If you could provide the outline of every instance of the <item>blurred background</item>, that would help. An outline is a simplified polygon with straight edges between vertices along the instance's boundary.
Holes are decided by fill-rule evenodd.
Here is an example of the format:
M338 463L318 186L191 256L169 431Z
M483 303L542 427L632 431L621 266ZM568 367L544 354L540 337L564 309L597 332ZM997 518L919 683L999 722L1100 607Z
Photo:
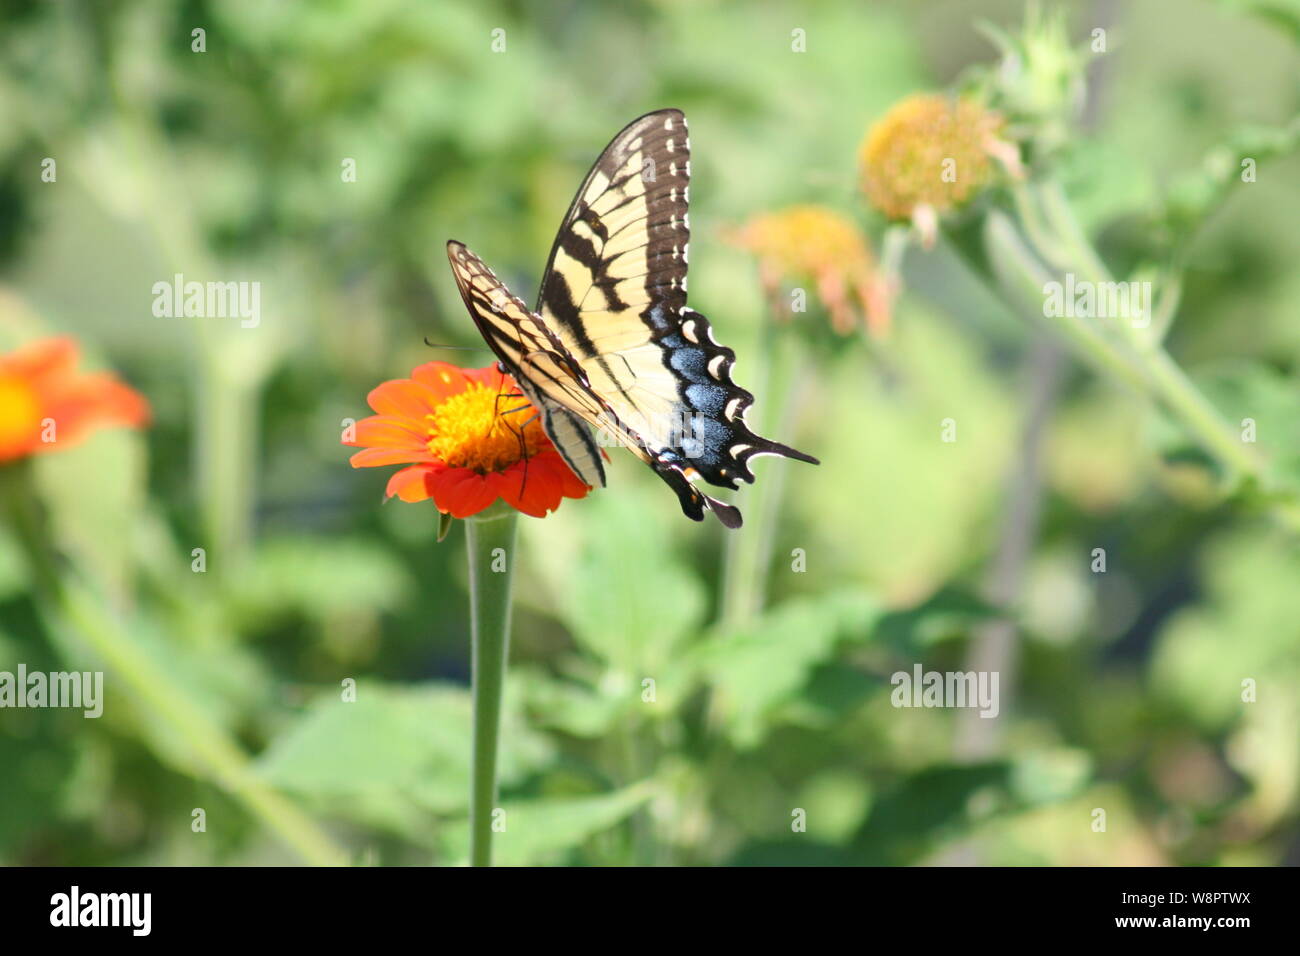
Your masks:
M1296 132L1300 98L1300 6L1278 0L1065 3L1027 10L1022 2L594 2L0 2L0 354L51 334L73 335L88 367L112 369L149 399L155 419L146 431L110 430L31 463L35 492L15 504L42 515L70 589L60 602L43 601L17 533L0 524L0 670L105 670L104 717L57 709L0 710L0 863L19 864L454 863L465 859L469 745L467 580L462 529L438 545L435 507L382 501L388 469L351 470L339 435L375 385L433 359L485 367L489 353L435 351L424 342L480 347L448 272L443 243L462 239L530 300L559 221L590 162L625 122L666 105L686 110L693 146L691 300L740 356L736 380L756 391L758 431L819 456L822 467L764 458L737 499L748 521L737 534L682 519L675 497L633 456L615 452L608 489L522 525L503 766L501 862L561 864L1294 864L1300 861L1300 531L1288 514L1300 476ZM906 96L963 89L983 95L1036 175L1050 174L1115 274L1153 279L1169 313L1168 353L1228 423L1254 418L1265 469L1242 478L1146 394L1084 360L1002 287L980 233L1015 197L996 183L942 220L933 248L874 208L862 188L859 149L869 129ZM925 670L998 670L1001 716L891 706L891 674ZM155 316L153 285L185 280L260 282L262 321ZM779 237L811 258L754 240L792 205L814 206L824 218ZM834 281L836 270L875 288L877 317ZM807 312L780 313L791 287L808 290ZM848 253L827 238L831 224L849 228ZM1259 158L1253 182L1238 176L1240 156ZM1049 44L1052 16L1069 44Z

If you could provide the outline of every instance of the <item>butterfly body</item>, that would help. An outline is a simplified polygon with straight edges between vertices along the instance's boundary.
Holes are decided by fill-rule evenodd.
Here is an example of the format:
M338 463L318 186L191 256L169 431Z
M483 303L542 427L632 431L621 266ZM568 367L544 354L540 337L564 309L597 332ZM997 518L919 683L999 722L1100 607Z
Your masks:
M817 463L812 457L752 433L744 418L755 397L730 381L735 352L715 342L709 320L686 305L688 243L689 144L684 116L678 110L663 110L640 117L618 134L596 161L569 208L551 252L535 311L511 294L484 263L460 242L448 242L448 255L460 292L484 339L542 417L547 434L578 477L593 487L605 484L600 451L590 429L634 452L674 489L687 516L699 521L709 509L729 528L741 525L740 510L700 492L696 480L730 488L755 480L747 461L756 455L771 454Z

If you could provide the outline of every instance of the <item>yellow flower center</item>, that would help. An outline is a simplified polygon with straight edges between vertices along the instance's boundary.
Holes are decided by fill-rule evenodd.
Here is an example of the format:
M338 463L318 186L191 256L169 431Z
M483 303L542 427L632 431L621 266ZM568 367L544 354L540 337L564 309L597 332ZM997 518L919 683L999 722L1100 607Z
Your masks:
M36 394L25 380L14 376L0 375L0 458L13 457L25 451L40 427L41 407Z
M426 416L429 426L427 447L432 454L450 466L469 468L481 474L503 470L521 459L535 455L544 437L538 420L529 421L536 413L524 399L473 382L466 390L443 401L434 412ZM510 411L524 406L522 410Z

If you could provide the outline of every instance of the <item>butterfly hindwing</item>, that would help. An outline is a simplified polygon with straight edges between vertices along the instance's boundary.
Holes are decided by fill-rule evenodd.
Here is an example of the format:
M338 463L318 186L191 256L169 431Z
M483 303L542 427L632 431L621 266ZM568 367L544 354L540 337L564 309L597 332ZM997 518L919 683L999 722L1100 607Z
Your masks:
M547 435L578 478L591 487L604 487L606 482L601 453L588 425L577 415L533 388L524 376L517 379L525 395L541 414L543 427Z

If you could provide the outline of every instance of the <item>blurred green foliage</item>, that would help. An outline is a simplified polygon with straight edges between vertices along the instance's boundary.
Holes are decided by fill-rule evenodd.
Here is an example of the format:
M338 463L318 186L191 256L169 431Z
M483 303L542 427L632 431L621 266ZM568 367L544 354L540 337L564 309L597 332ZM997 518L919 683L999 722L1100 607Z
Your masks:
M998 56L976 21L1016 34L1025 13L1019 2L493 3L347 0L318 4L120 2L0 5L0 347L62 331L149 396L157 421L147 433L110 432L34 464L49 536L122 641L206 720L252 755L251 773L318 820L354 862L463 861L470 744L466 578L461 534L438 546L432 505L381 504L384 476L348 468L338 432L374 385L437 357L422 340L478 348L441 253L448 237L469 242L527 299L568 199L597 150L632 116L667 105L685 109L693 125L692 300L740 355L739 381L760 367L765 301L754 262L723 240L729 227L791 202L823 202L881 231L856 191L856 148L868 125L905 94L959 84ZM891 707L889 676L900 669L958 670L996 612L985 599L1021 448L1029 327L1002 302L958 242L908 254L891 334L877 341L829 337L816 310L798 318L804 364L792 395L758 397L796 410L788 441L821 457L820 469L768 459L759 484L788 468L777 524L738 533L773 535L769 608L753 620L721 621L722 532L681 519L672 497L631 456L615 454L609 489L523 527L504 742L502 863L1270 864L1300 860L1300 563L1295 532L1277 527L1266 488L1222 493L1215 472L1151 403L1076 364L1065 368L1042 455L1043 517L1014 606L1020 674L1004 693L995 753L963 749L960 712ZM1294 5L1156 0L1111 8L1063 4L1071 38L1108 28L1109 52L1080 60L1085 124L1046 143L1078 217L1118 275L1178 276L1182 296L1167 344L1230 422L1251 416L1281 485L1300 485L1296 115L1300 105ZM64 710L0 711L0 863L253 863L297 860L77 628L42 613L16 539L0 530L0 669L107 669L108 705L98 722ZM151 286L174 275L262 283L263 323L154 317ZM1258 181L1238 182L1236 156L1259 153ZM941 420L960 419L957 442L938 441ZM487 350L449 355L466 366L488 364ZM1093 548L1107 550L1106 573L1090 572ZM791 52L791 30L806 30L807 53ZM57 182L40 180L44 157L57 160ZM194 807L207 810L207 832L190 830Z

